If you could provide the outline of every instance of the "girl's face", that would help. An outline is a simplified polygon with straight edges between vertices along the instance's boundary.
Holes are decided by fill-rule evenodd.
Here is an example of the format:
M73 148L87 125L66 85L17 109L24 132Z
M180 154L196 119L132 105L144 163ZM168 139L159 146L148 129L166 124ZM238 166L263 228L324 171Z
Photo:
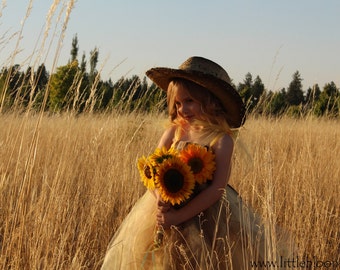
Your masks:
M175 94L174 101L177 113L178 116L183 119L190 123L191 122L196 119L196 120L200 119L201 113L202 115L201 105L198 101L194 100L189 94L188 90L181 84L176 84L178 85L174 85L173 90Z

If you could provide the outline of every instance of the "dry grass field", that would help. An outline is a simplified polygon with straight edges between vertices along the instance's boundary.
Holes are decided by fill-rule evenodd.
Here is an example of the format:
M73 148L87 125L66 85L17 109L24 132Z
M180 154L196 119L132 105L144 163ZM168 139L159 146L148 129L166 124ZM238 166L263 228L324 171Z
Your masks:
M139 156L150 153L156 145L165 123L164 116L133 114L127 115L92 115L76 117L71 115L49 116L6 114L0 115L0 266L4 269L99 269L109 240L134 203L146 191L139 180L136 161ZM241 193L242 197L273 224L279 224L291 231L301 253L322 261L339 261L340 241L340 204L339 200L340 162L340 121L321 119L261 119L250 118L240 133L235 152L231 184Z

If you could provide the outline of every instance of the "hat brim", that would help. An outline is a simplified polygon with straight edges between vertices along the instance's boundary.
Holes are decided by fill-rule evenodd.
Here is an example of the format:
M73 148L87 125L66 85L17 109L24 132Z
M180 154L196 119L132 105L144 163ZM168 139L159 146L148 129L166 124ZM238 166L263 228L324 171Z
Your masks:
M162 67L158 67L156 68L152 68L145 73L157 86L166 91L170 82L175 78L180 78L188 80L193 82L207 89L218 98L221 102L227 114L227 121L231 128L237 128L241 126L245 121L245 107L243 102L240 96L233 86L226 82L211 75L204 73L196 71L189 71L178 69L174 69Z

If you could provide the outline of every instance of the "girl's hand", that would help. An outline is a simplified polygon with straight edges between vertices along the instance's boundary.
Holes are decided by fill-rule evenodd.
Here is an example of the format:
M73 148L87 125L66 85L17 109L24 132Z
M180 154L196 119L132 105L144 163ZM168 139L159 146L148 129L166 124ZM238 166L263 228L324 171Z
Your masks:
M170 203L167 203L163 201L159 198L158 197L157 204L157 212L166 213L168 210L169 212L170 206L171 208Z
M176 210L172 208L170 203L169 202L167 203L162 200L158 192L156 192L157 204L157 212L156 217L157 225L163 227L163 229L169 229L172 225L176 225L180 223L176 214Z
M165 230L170 228L173 225L177 225L181 222L178 219L178 214L177 216L176 210L170 207L166 212L163 212L159 210L157 211L157 215L156 217L157 221L157 225L162 226Z
M171 207L170 203L167 203L162 200L158 192L156 193L157 205L157 212L161 212L163 213L167 212L170 208Z

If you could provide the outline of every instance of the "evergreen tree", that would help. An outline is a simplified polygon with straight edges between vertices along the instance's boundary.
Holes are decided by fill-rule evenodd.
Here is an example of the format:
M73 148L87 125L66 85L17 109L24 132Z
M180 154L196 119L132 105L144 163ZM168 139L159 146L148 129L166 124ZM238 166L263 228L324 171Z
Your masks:
M251 107L251 103L252 91L253 82L251 73L248 72L245 76L243 83L239 83L237 89L244 102L248 108Z
M265 87L263 83L262 82L261 78L258 75L255 79L251 90L252 96L251 100L252 108L253 109L258 106L261 97L264 93L265 91Z
M0 75L0 100L1 100L3 95L5 94L5 90L6 86L5 85L6 79L8 72L7 68L3 67L1 70Z
M97 48L96 48L90 52L90 66L89 79L91 84L91 86L94 81L97 74L96 68L98 61L99 52Z
M26 71L27 72L23 73L23 80L21 85L19 94L20 96L20 105L26 107L33 99L35 95L35 88L33 83L34 73L34 72L31 66L29 66Z
M15 97L16 94L19 89L22 82L23 75L21 71L20 70L20 65L17 64L10 68L9 67L10 75L9 73L10 78L9 83L9 90L12 97Z
M82 73L85 74L86 70L86 63L87 65L86 60L86 58L85 53L83 53L81 62L80 67Z
M107 80L109 81L103 81L99 82L98 87L100 95L97 101L97 105L96 108L97 110L101 110L105 109L109 107L112 100L113 99L114 87L111 79Z
M5 80L5 84L7 83L6 88L4 92L6 96L5 98L7 107L12 107L13 105L17 106L20 101L19 99L23 81L24 77L24 73L20 71L20 65L16 64L7 69Z
M78 40L77 35L75 35L72 41L71 57L71 63L75 61L76 59L77 61L79 47L78 44Z
M306 95L306 99L305 100L307 104L312 104L316 102L319 99L321 92L320 88L318 84L315 84L312 88L308 88Z
M316 103L314 110L314 112L317 116L321 116L326 114L330 116L339 116L340 104L340 93L336 86L334 82L332 81L331 83L327 83L324 87L317 102Z
M34 83L35 91L33 99L33 107L37 109L39 109L43 102L43 101L45 94L47 84L49 79L49 75L44 64L41 64L35 73L34 78Z
M329 83L328 83L325 85L323 90L329 98L330 97L336 97L338 94L338 90L334 82L333 81Z
M263 84L261 79L258 75L253 82L251 73L248 72L245 77L244 82L239 84L237 89L239 93L247 107L247 110L251 112L255 109L261 97L265 90L264 84Z
M49 75L44 64L41 64L38 68L35 74L35 81L36 87L40 90L45 88L49 78Z
M276 115L281 115L286 109L287 108L286 99L287 94L285 88L282 88L280 92L276 92L274 93L270 92L269 96L270 100L268 103L268 107L267 111L271 114Z
M156 111L158 112L166 110L167 104L166 100L167 102L166 92L160 89L156 84L152 83L148 88L146 92L145 97L146 100L144 109L147 111Z
M112 107L119 107L122 102L124 95L123 85L125 80L124 77L121 77L120 79L116 81L116 82L113 86L113 96L111 104Z
M296 71L293 75L293 79L289 85L288 89L287 90L286 101L289 106L294 105L299 105L303 103L304 101L304 97L302 87L302 79L300 74L299 71Z
M2 67L0 75L0 112L1 112L6 108L9 106L9 98L8 91L7 76L9 75L9 71L6 67Z
M314 108L316 104L319 100L321 92L320 88L318 84L316 84L311 88L309 87L306 94L305 103L305 110L308 112L312 110L314 110Z

